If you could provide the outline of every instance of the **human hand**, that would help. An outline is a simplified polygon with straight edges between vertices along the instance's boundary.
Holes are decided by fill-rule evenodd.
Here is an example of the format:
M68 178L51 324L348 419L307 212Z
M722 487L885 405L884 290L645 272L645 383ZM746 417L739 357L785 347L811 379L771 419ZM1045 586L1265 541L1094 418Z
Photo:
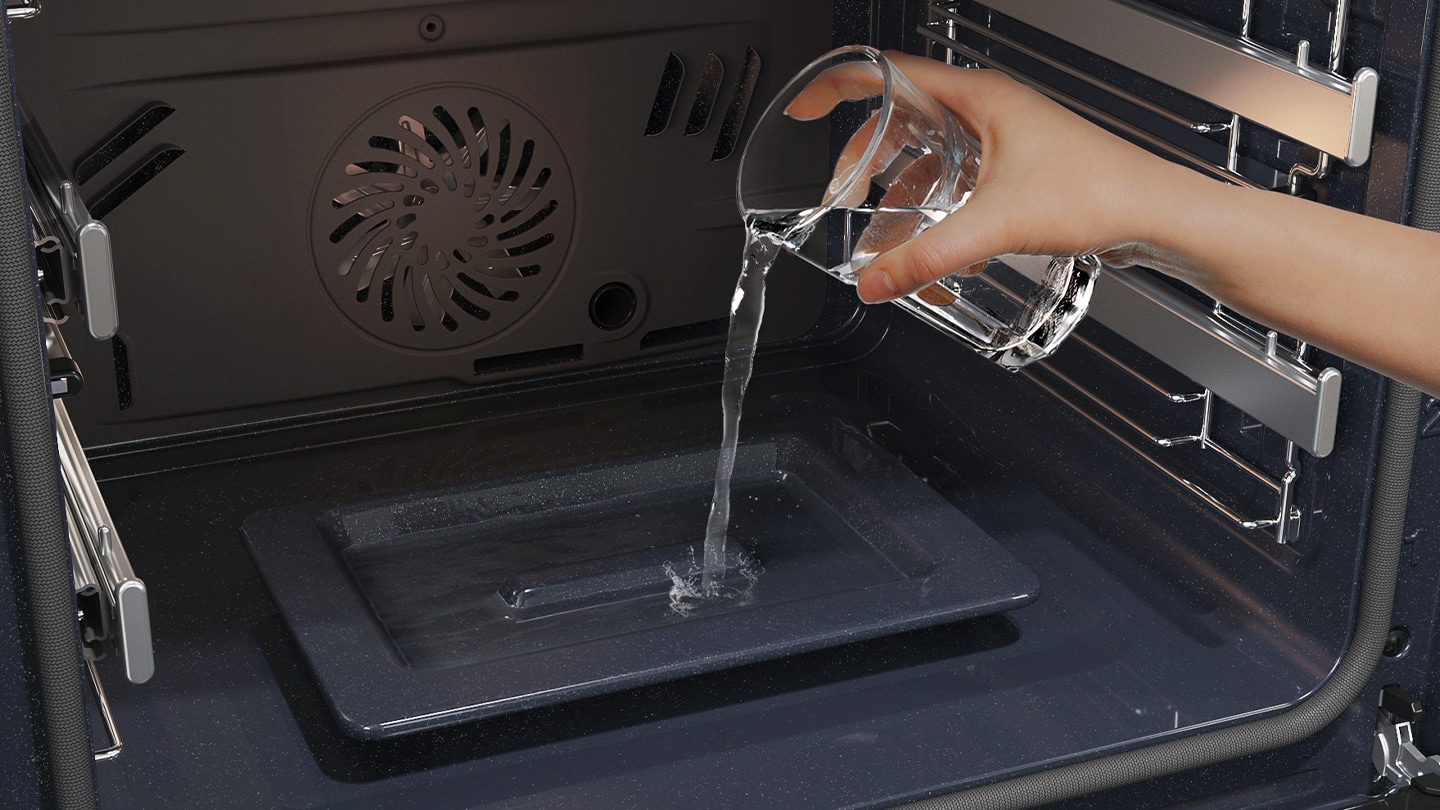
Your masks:
M1057 256L1099 254L1108 263L1122 265L1144 262L1184 277L1186 268L1173 266L1151 238L1157 223L1163 223L1170 203L1177 199L1177 185L1204 180L1197 175L1151 155L1081 119L1045 97L994 71L960 69L917 56L886 54L907 77L960 117L981 141L981 160L974 191L965 205L925 232L876 258L860 275L858 292L864 301L884 301L919 290L946 275L975 267L991 257L1009 253ZM867 90L863 80L835 82L836 95L847 98Z
M1440 345L1440 320L1434 317L1435 302L1440 301L1440 273L1434 272L1434 256L1440 253L1440 235L1329 207L1284 194L1226 184L1150 154L1081 119L1041 95L994 71L961 69L923 58L890 52L886 54L909 80L957 115L981 142L981 154L972 192L965 204L925 231L899 245L915 228L895 228L896 240L876 239L882 252L860 272L860 298L874 303L915 292L924 297L936 280L996 256L1012 253L1055 256L1096 255L1111 265L1142 264L1181 279L1250 318L1440 396L1440 353L1415 348ZM801 104L786 110L794 117L819 117L841 100L871 97L878 92L874 78L857 68L823 75ZM889 167L891 154L881 154L866 167L857 164L874 129L857 134L841 158L827 204L854 204L846 195ZM895 207L922 201L935 177L888 184L889 192L916 197L898 200Z

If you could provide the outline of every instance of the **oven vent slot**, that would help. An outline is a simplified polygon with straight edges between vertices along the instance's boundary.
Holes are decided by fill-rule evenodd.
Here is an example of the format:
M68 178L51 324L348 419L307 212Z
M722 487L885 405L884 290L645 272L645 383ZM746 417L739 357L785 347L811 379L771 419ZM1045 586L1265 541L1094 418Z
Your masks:
M176 111L175 108L161 103L155 103L144 108L114 134L77 163L75 171L76 182L82 186Z
M1305 193L1309 184L1328 175L1332 156L1358 166L1368 159L1379 75L1364 67L1349 81L1338 74L1347 39L1348 0L1335 0L1326 68L1310 67L1307 41L1291 57L1249 38L1250 0L1246 0L1234 35L1132 0L1079 0L1069 3L993 0L982 3L949 1L931 4L928 22L917 29L931 44L931 56L953 63L986 66L1003 72L1150 149L1223 180L1248 187ZM1336 369L1311 366L1306 344L1244 319L1203 296L1182 291L1139 270L1109 268L1090 308L1094 320L1196 384L1196 390L1174 392L1081 336L1074 341L1089 348L1092 369L1105 366L1169 401L1172 408L1196 407L1196 427L1173 434L1146 427L1153 403L1126 396L1097 394L1094 378L1063 372L1053 361L1040 363L1027 377L1243 529L1269 531L1280 544L1295 540L1301 511L1297 504L1300 449L1322 458L1334 449L1341 375ZM1231 450L1212 430L1212 420L1222 399L1284 439L1280 463L1261 467ZM1197 448L1231 476L1273 499L1273 510L1252 498L1233 498L1181 471L1174 454L1181 445ZM1242 154L1245 132L1286 146L1263 154ZM1096 68L1096 55L1120 69ZM1034 46L1049 39L1064 47Z
M76 185L84 186L140 142L175 112L175 108L167 104L156 102L146 106L132 116L128 121L76 163L75 170ZM102 219L167 168L184 154L184 150L176 146L164 144L152 149L148 156L103 190L90 196L87 206L94 219Z
M644 134L649 137L663 133L668 126L672 114L683 82L685 72L684 61L672 51L668 56L661 77Z
M760 55L752 48L747 48L725 117L722 121L720 131L711 157L711 161L720 161L730 156L738 144L751 99L759 78L761 63Z
M700 83L683 132L687 136L697 135L704 131L708 124L719 95L724 75L724 66L719 57L712 52L708 55L700 79Z
M98 219L102 219L141 189L184 154L184 150L173 146L163 146L158 148L135 169L96 197L90 205L93 216Z
M645 334L641 340L641 349L647 349L706 339L710 339L725 335L729 327L729 316L722 318L690 323L653 330Z
M473 370L476 375L486 375L524 370L583 361L584 347L582 343L571 345L493 357L476 359L473 364Z
M731 91L711 155L711 161L721 161L733 154L738 145L761 69L761 57L754 48L747 47ZM726 71L721 57L713 52L708 52L683 129L684 136L697 136L708 129L720 100ZM685 73L685 63L679 55L670 51L661 74L644 133L648 137L660 135L667 129L677 104Z

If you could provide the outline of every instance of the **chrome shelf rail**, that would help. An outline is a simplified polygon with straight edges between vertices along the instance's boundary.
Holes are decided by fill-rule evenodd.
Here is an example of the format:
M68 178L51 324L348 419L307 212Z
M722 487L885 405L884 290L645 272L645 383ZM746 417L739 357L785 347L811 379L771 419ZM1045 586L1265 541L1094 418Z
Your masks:
M1284 471L1277 479L1221 444L1212 434L1214 395L1209 390L1185 394L1170 394L1157 383L1127 364L1117 362L1116 367L1175 404L1198 403L1202 406L1196 433L1173 436L1146 427L1047 361L1039 361L1023 373L1029 380L1240 528L1247 530L1271 530L1278 544L1289 544L1297 537L1302 514L1295 502L1299 474L1296 444L1286 442ZM1214 453L1275 496L1274 512L1252 516L1178 470L1156 451L1193 444ZM1114 357L1083 337L1073 336L1069 339L1084 346L1104 359L1113 361ZM1117 421L1128 431L1121 431L1105 420L1105 416ZM1099 416L1091 408L1099 409Z
M100 679L95 663L87 658L85 662L97 706L110 741L110 745L93 753L94 760L98 762L111 760L117 758L122 752L124 745L119 733L108 699Z
M1342 159L1352 166L1364 165L1370 154L1379 78L1374 68L1362 67L1349 81L1335 73L1344 44L1348 0L1342 0L1332 31L1331 58L1328 71L1310 67L1307 42L1296 55L1287 55L1255 42L1248 37L1228 34L1169 11L1130 0L985 0L986 7L1066 41L1102 57Z
M137 577L121 542L62 400L56 397L53 402L62 483L73 544L80 545L85 559L98 580L105 608L109 611L116 649L122 661L127 679L136 684L146 682L154 674L154 664L147 589L144 582Z

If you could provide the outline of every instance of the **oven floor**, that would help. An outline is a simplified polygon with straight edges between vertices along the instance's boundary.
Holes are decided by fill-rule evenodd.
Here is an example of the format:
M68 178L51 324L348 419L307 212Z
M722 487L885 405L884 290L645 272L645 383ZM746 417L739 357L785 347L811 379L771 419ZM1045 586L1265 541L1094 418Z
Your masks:
M157 675L147 685L130 686L109 659L100 668L125 745L122 757L96 765L104 807L330 808L591 807L878 807L1174 732L1291 704L1319 684L1335 655L1292 642L1273 615L1191 599L1087 529L1038 490L982 459L947 459L945 476L916 469L1041 579L1036 602L1000 616L976 619L386 741L361 743L337 728L241 543L238 528L247 515L274 505L367 492L380 493L631 452L640 434L650 449L719 427L712 386L502 417L484 403L471 402L96 460L96 470L133 562L151 591ZM776 380L756 380L746 418L750 429L807 408L867 424L866 415L825 394L825 377L783 379L787 392L809 385L812 397L775 396Z

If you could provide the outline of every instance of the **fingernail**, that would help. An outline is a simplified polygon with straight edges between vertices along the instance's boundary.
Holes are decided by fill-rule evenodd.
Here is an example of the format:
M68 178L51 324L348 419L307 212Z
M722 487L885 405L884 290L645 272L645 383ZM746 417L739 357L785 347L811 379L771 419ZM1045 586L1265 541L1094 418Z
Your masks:
M879 268L862 276L857 285L857 292L862 301L869 303L875 303L888 300L896 297L898 290L887 271Z

